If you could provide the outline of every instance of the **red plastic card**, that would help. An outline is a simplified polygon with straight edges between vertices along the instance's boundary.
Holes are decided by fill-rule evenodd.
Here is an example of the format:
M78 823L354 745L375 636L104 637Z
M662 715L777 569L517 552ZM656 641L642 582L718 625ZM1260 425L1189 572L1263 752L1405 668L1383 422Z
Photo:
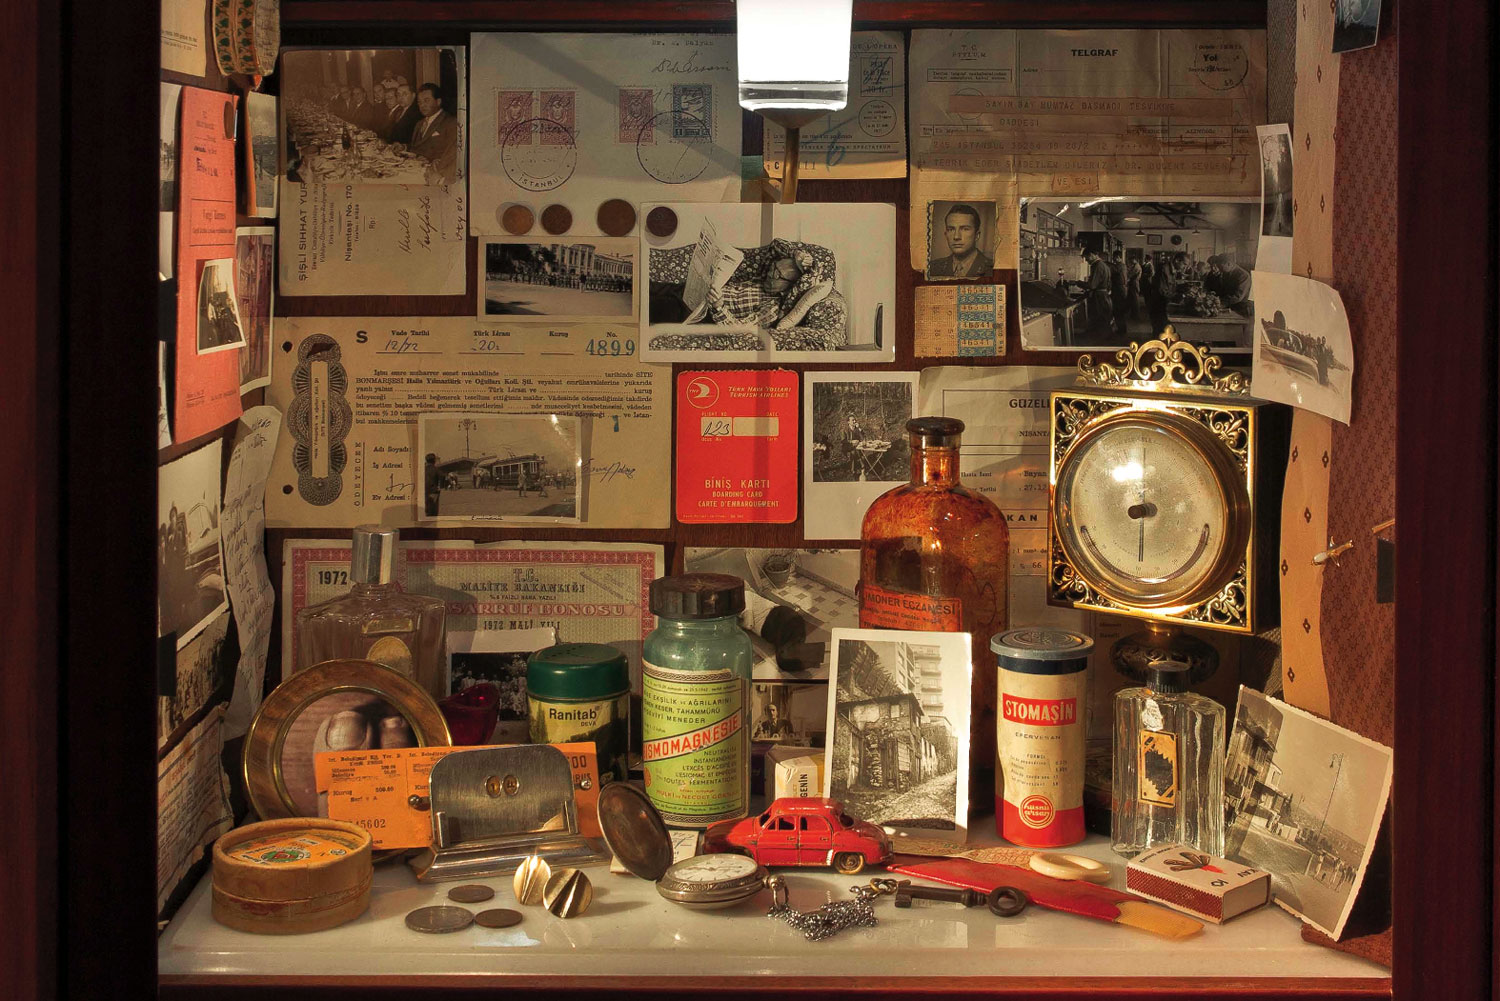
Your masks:
M798 374L790 370L685 371L679 374L677 385L677 422L676 517L682 523L789 523L796 520L798 509L797 450L799 439Z

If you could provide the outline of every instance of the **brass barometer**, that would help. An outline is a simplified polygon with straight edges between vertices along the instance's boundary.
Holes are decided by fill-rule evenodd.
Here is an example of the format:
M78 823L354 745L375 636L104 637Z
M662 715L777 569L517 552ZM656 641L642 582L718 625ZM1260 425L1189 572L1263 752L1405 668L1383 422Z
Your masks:
M1217 666L1212 646L1179 632L1182 624L1249 634L1276 604L1258 593L1257 554L1274 547L1274 519L1257 519L1256 497L1275 499L1283 467L1271 453L1283 435L1265 426L1268 405L1251 399L1241 373L1219 373L1222 361L1208 350L1177 339L1169 327L1160 337L1118 352L1114 363L1094 363L1089 355L1080 359L1078 386L1051 393L1051 498L1049 534L1049 603L1146 619L1147 631L1125 638L1113 649L1116 666L1125 674L1139 676L1147 663L1167 659L1187 661L1201 679Z

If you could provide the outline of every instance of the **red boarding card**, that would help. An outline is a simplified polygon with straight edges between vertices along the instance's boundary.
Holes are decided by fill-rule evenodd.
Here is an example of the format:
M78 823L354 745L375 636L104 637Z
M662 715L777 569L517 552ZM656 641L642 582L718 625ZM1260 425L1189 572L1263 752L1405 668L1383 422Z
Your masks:
M683 371L677 381L676 513L680 523L790 523L796 520L798 509L797 449L799 440L798 375L791 370Z
M239 350L229 345L244 339L232 285L236 250L235 116L236 96L184 86L182 93L178 202L177 308L173 429L177 441L186 441L217 429L241 416Z

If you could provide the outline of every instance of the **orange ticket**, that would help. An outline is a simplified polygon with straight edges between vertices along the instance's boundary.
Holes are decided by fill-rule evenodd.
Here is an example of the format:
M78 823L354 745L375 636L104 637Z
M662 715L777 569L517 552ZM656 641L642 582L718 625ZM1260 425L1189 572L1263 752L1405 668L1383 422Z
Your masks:
M433 747L319 753L315 755L316 786L327 817L356 824L370 832L376 849L427 848L431 843L431 812L411 805L411 797L428 798L428 779L434 763L448 754L481 749L477 747ZM552 744L566 755L573 773L574 797L581 834L588 837L601 837L597 816L599 784L596 749L592 742Z

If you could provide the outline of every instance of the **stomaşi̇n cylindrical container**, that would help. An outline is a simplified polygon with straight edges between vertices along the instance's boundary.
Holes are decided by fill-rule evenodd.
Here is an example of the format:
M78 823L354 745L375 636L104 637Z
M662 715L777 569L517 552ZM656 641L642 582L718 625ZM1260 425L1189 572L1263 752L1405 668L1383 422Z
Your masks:
M1075 844L1085 837L1083 802L1086 732L1087 670L1092 638L1063 630L1033 627L1010 630L992 637L991 648L997 657L999 705L997 717L998 772L1003 776L1003 795L996 795L997 832L1007 840L1026 847L1049 848Z

